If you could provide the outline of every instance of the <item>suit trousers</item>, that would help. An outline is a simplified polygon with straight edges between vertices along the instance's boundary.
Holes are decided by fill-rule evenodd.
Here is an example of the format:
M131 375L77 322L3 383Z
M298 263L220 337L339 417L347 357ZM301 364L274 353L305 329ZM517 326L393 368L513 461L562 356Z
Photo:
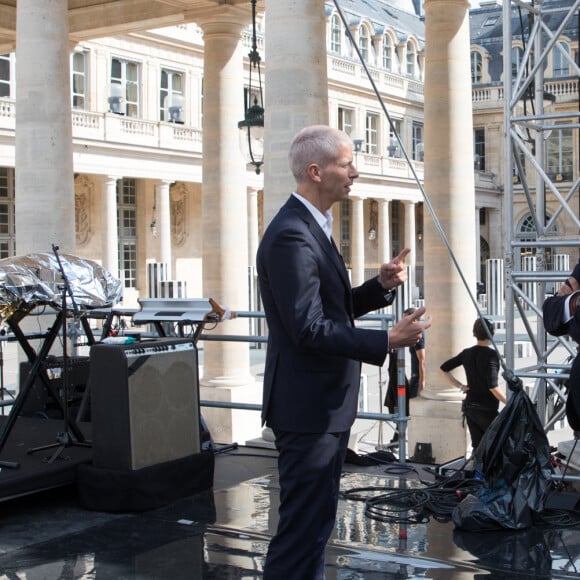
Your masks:
M346 453L350 431L338 433L300 433L281 431L273 429L279 454L278 464L280 489L279 521L277 531L270 543L264 569L264 580L323 580L325 547L334 527L339 496L340 478Z

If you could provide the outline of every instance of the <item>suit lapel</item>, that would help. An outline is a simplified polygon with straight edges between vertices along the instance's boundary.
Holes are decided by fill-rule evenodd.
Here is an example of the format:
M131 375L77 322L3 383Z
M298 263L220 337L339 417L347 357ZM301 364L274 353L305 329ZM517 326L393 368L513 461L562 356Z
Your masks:
M308 225L311 232L320 245L323 250L328 256L331 262L339 274L346 289L350 291L351 287L350 282L344 261L337 248L333 240L329 240L324 232L305 205L293 196L288 200L288 205L299 212L302 218Z

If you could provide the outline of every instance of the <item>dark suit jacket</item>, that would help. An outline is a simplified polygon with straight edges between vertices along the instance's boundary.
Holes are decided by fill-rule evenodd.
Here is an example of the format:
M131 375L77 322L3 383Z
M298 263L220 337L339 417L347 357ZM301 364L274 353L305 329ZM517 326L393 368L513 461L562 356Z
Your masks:
M568 334L577 342L580 343L580 310L577 310L574 317L569 322L564 322L564 304L567 298L566 296L553 296L546 299L543 305L543 320L546 331L553 336L560 336ZM570 275L580 282L580 261Z
M264 380L262 419L271 427L287 431L314 433L345 431L351 427L356 415L362 361L382 366L388 351L388 337L385 332L374 329L355 328L353 319L372 310L386 306L385 292L375 278L352 290L342 259L304 204L292 195L272 221L264 235L257 253L257 266L261 296L268 324L269 334Z

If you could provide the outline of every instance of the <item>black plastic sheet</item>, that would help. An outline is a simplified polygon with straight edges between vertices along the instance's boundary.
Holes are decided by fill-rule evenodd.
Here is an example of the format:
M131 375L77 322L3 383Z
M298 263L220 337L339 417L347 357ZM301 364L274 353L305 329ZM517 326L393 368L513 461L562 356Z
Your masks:
M558 532L530 528L522 531L515 531L507 530L490 534L481 534L469 531L455 530L453 534L454 543L460 548L468 551L476 557L478 563L493 570L485 579L496 578L506 579L508 573L516 573L519 577L525 573L527 578L550 577L552 565L551 547Z
M474 453L473 462L475 471L483 477L485 484L480 490L464 499L455 509L452 515L455 525L461 529L477 531L496 529L523 529L532 526L534 512L541 512L544 508L546 497L551 484L551 467L549 444L542 425L532 402L521 387L517 388L510 387L514 391L504 408L488 429Z

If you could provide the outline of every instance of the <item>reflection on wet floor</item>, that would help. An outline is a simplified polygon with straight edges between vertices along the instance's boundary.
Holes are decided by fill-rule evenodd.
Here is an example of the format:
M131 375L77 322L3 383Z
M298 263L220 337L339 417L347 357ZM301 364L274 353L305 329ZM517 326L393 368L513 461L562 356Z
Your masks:
M0 542L0 579L149 579L153 580L260 579L269 539L276 528L278 485L274 457L245 455L243 448L236 453L216 456L216 476L214 489L149 512L130 514L108 514L86 511L79 507L74 490L64 489L33 498L24 498L3 504L2 538ZM439 521L433 517L424 523L384 521L367 517L364 502L341 498L334 533L327 548L327 580L366 580L414 578L452 579L487 578L571 578L580 576L580 528L566 528L562 519L560 527L499 532L463 532L456 529L451 521ZM422 484L416 472L398 476L388 475L382 467L348 469L342 480L343 491L361 488L377 490L399 486L406 489L420 488ZM426 472L421 472L421 478L430 477Z

